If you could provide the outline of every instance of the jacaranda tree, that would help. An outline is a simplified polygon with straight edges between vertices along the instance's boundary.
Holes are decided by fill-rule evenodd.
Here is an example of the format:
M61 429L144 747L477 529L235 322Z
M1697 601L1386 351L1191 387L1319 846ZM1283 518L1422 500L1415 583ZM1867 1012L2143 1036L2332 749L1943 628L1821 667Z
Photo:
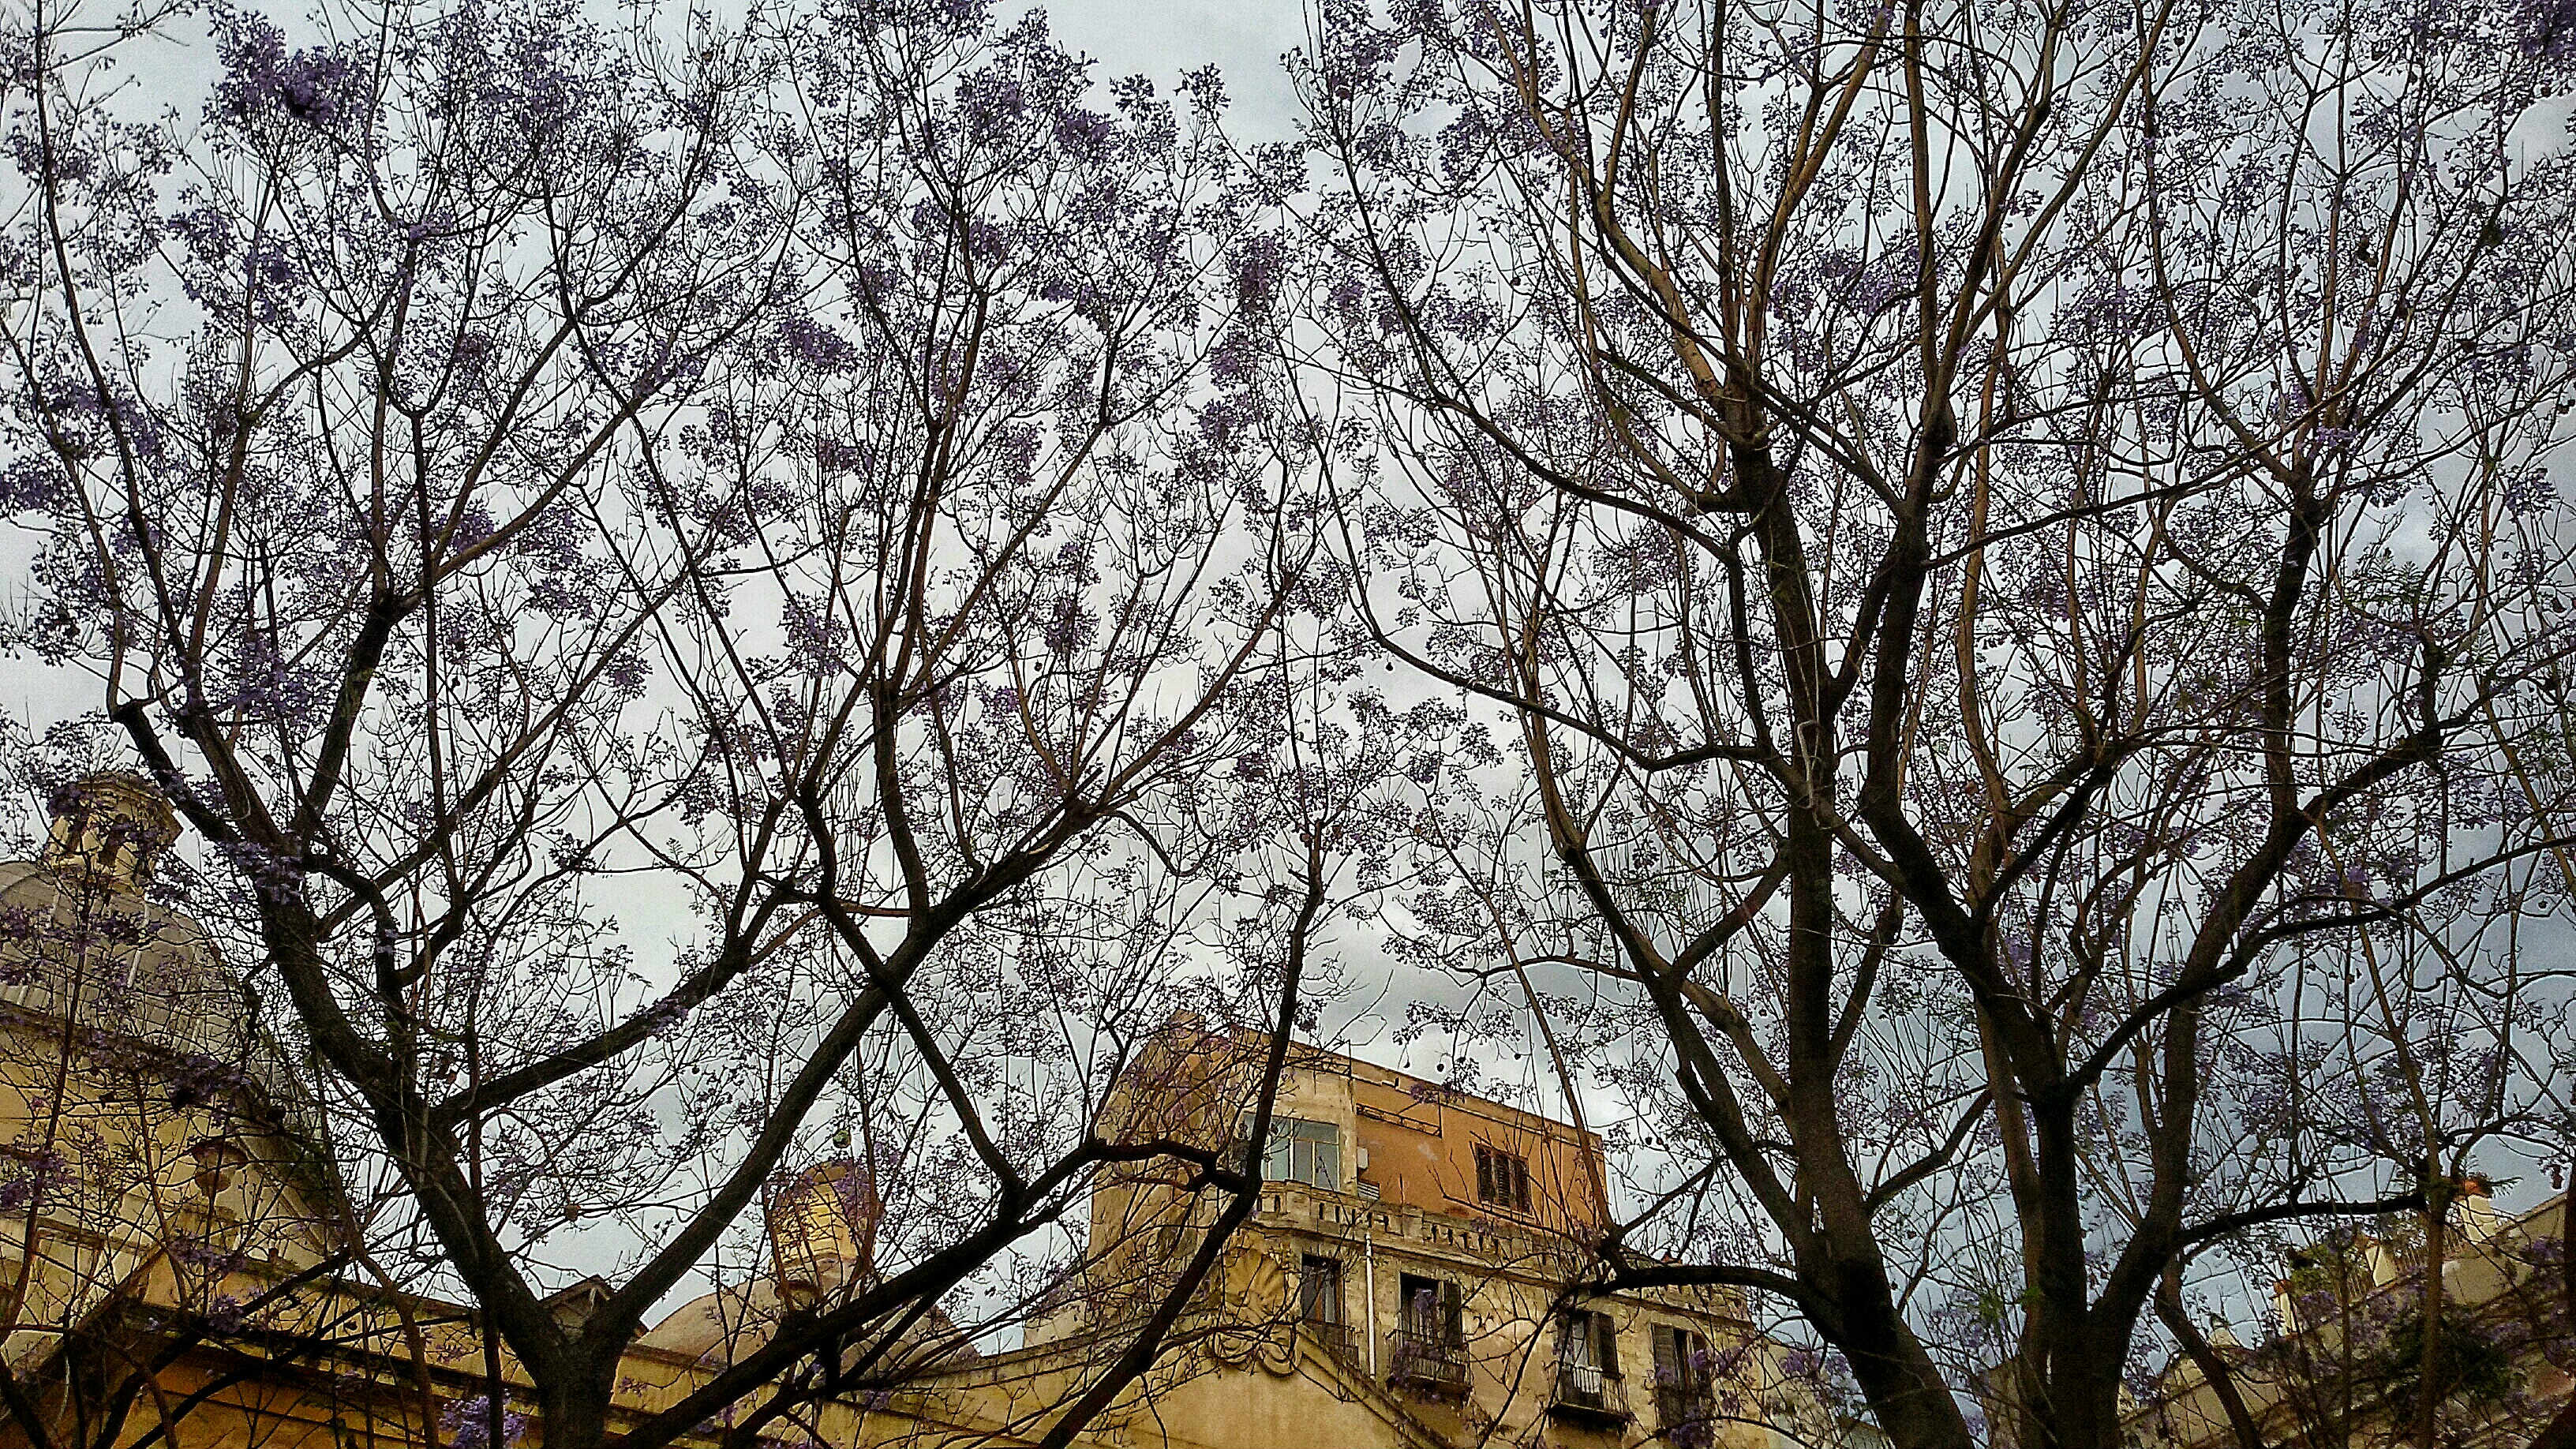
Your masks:
M2569 516L2559 492L2576 337L2576 189L2564 109L2576 53L2564 7L1707 3L1327 6L1299 71L1310 173L1307 361L1375 424L1378 450L1339 514L1373 628L1426 679L1495 707L1520 765L1450 803L1446 885L1417 898L1418 940L1492 980L1517 967L1553 1028L1626 1097L1618 1126L1667 1165L1604 1270L1611 1284L1718 1282L1771 1291L1843 1357L1877 1424L1906 1449L1971 1443L1971 1405L2017 1418L2021 1444L2112 1445L2159 1281L2209 1244L2266 1224L2446 1205L2469 1152L2564 1152L2565 981L2522 943L2565 924Z
M1297 797L1246 781L1237 804L1203 809L1202 784L1277 746L1282 630L1341 593L1315 584L1311 449L1279 414L1258 199L1214 134L1216 80L1100 82L1035 19L999 22L978 5L835 4L738 18L473 3L266 15L246 7L17 11L5 24L10 185L0 284L9 383L1 502L35 555L8 645L94 690L94 708L177 807L204 868L190 901L259 991L271 1029L308 1056L345 1171L380 1188L369 1230L388 1271L472 1304L489 1379L466 1427L495 1445L513 1433L503 1359L516 1362L547 1446L656 1445L718 1423L742 1444L809 1399L885 1382L980 1333L965 1287L1001 1294L1104 1165L1172 1157L1239 1218L1258 1176L1201 1145L1104 1141L1094 1114L1130 1047L1181 1004L1278 1034L1297 1016L1301 960L1359 837L1298 825ZM767 1242L770 1184L825 1157L868 1205L868 1268L758 1324L694 1392L612 1432L620 1359L658 1304ZM213 59L200 95L132 85L125 67L174 39ZM1203 953L1194 932L1295 884L1291 925ZM1152 1356L1114 1355L1059 1441ZM1186 1300L1221 1242L1213 1234L1171 1290ZM565 1306L574 1262L600 1280Z

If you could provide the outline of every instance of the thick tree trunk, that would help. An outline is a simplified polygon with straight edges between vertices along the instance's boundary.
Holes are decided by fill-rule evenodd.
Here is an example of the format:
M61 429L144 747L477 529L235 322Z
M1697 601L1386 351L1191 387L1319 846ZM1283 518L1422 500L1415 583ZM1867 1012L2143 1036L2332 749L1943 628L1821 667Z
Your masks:
M562 1381L539 1386L540 1442L542 1449L599 1449L607 1442L609 1413L613 1401L619 1355L609 1353L605 1364L587 1363L559 1376ZM514 1449L497 1443L491 1449Z
M2118 1391L2128 1335L2105 1329L2091 1299L2078 1166L2081 1142L2070 1106L2054 1096L2031 1105L2035 1204L2027 1216L2024 1248L2031 1328L2021 1366L2022 1413L2032 1432L2032 1449L2106 1449L2120 1442Z
M2060 1355L2045 1395L2044 1411L2031 1417L2036 1441L2024 1449L2113 1449L2124 1442L2119 1401L2120 1359L2101 1352L2089 1333L2080 1333L2073 1352Z
M1834 1336L1848 1360L1866 1402L1894 1449L1975 1449L1968 1425L1947 1381L1895 1309L1890 1282L1876 1255L1837 1262L1823 1275L1833 1284L1842 1307L1839 1333Z

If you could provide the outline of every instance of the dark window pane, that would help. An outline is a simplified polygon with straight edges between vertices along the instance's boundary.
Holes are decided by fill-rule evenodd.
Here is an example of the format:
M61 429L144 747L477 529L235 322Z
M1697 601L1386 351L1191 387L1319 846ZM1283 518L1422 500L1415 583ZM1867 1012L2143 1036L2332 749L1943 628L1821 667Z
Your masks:
M1341 1322L1341 1263L1335 1259L1308 1254L1302 1259L1299 1286L1300 1316L1308 1321L1324 1323Z

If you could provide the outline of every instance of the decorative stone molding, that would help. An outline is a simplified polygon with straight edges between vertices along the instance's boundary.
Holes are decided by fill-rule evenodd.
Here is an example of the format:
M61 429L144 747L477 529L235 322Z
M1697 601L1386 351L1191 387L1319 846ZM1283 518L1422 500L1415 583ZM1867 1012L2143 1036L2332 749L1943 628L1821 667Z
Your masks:
M1286 1275L1274 1257L1255 1248L1238 1246L1227 1253L1217 1267L1218 1298L1213 1308L1218 1324L1206 1339L1209 1356L1221 1366L1245 1370L1257 1364L1274 1375L1285 1376L1294 1371L1297 1353L1294 1325L1289 1320L1290 1291Z

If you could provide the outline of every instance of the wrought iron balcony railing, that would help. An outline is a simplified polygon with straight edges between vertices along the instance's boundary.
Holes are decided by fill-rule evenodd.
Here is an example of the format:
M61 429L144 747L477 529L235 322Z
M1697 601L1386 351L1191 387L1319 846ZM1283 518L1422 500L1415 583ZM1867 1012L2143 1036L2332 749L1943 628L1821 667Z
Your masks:
M1468 1388L1468 1371L1464 1344L1444 1333L1412 1327L1400 1327L1389 1334L1389 1380L1392 1384L1439 1396L1464 1397Z
M1549 1404L1549 1411L1563 1417L1601 1422L1623 1423L1633 1418L1624 1381L1595 1365L1560 1360L1556 1365Z
M1360 1343L1353 1328L1346 1324L1309 1319L1302 1322L1302 1329L1334 1357L1349 1366L1358 1367L1363 1361Z

